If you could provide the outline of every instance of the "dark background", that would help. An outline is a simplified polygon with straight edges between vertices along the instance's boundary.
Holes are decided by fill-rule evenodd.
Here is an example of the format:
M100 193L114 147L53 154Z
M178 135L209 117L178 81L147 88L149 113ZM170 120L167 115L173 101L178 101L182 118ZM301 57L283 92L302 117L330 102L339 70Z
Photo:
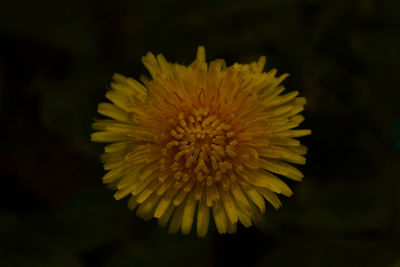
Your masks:
M0 6L0 118L1 122L0 245L0 266L67 266L236 266L400 266L400 28L399 1L360 0L356 1L291 0L237 1L136 1L86 0L38 1L3 1ZM304 183L289 183L295 193L291 199L282 198L284 205L278 212L269 207L263 221L249 230L240 226L236 235L219 236L213 226L205 239L198 239L193 230L190 236L168 234L153 221L144 222L126 208L126 200L114 201L113 192L100 182L104 172L98 157L104 145L90 142L91 124L96 114L96 104L105 100L104 94L114 72L138 78L141 73L147 73L139 59L148 51L164 54L170 61L188 64L194 58L198 44L206 47L208 60L224 57L229 65L235 62L249 63L262 55L267 55L266 70L276 67L280 74L287 72L292 75L283 83L288 90L299 90L308 100L303 127L313 129L313 135L301 139L309 147L308 164L299 168L305 173Z

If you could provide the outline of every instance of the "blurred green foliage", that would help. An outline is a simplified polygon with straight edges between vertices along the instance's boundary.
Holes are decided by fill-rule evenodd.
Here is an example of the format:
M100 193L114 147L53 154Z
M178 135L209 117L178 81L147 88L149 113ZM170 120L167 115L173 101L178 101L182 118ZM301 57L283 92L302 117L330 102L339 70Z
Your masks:
M400 2L393 0L346 0L329 1L319 0L195 1L62 1L4 1L0 10L0 103L2 130L1 146L2 190L0 205L0 266L233 266L400 266L400 151L399 146L400 98L399 81L400 61ZM305 182L298 184L289 182L296 194L290 199L283 199L284 205L279 211L268 209L264 220L251 229L240 228L234 236L218 236L213 227L205 239L199 239L195 236L169 235L153 221L145 223L127 209L125 201L114 202L111 191L101 184L102 169L98 156L102 150L102 145L90 143L89 138L97 103L105 100L104 94L113 73L117 72L137 78L146 71L139 60L148 51L164 54L169 60L187 64L193 59L198 45L206 45L208 59L225 58L229 65L237 61L247 63L263 55L267 55L267 69L274 68L292 74L284 83L288 90L298 90L309 99L305 112L306 120L303 127L312 129L314 134L302 140L309 147L308 164L301 168L305 174Z

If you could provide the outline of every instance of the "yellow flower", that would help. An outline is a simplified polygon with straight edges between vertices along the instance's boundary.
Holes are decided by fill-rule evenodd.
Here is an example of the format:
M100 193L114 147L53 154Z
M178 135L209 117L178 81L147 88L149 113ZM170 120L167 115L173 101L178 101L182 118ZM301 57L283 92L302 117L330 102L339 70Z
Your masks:
M118 74L114 74L110 89L105 96L113 103L99 103L98 112L110 118L97 121L92 125L96 131L90 138L97 142L110 142L101 158L108 173L102 178L105 183L116 189L115 196L117 200L130 195L128 206L144 219L157 218L160 225L165 226L169 223L169 232L174 233L180 230L187 235L196 221L198 237L205 236L208 230L211 211L219 234L235 232L238 222L248 227L258 220L265 211L265 199L276 209L282 205L276 194L292 195L291 189L273 173L298 181L302 180L304 174L288 163L305 164L306 147L294 138L310 134L311 130L292 130L305 119L299 114L307 101L296 91L281 95L285 88L280 84L288 74L275 77L276 69L264 73L265 56L250 64L235 64L228 67L223 60L218 59L207 64L205 60L205 48L200 46L195 60L190 66L169 63L161 54L156 57L150 52L142 60L152 77L141 77L142 83Z

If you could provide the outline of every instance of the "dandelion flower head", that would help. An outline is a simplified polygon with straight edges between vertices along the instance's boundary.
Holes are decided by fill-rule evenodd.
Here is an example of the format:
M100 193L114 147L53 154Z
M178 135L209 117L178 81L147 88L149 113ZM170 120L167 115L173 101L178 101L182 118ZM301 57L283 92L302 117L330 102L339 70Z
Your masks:
M294 130L304 119L300 114L306 102L305 97L298 97L298 91L282 94L285 88L281 84L287 74L276 77L276 69L264 73L265 57L261 57L257 62L227 66L224 60L218 59L209 63L205 62L205 48L200 46L195 61L188 66L167 62L163 55L148 54L141 59L152 77L141 76L141 83L134 79L115 74L106 97L112 102L98 104L98 112L109 118L96 121L93 126L96 131L91 136L92 141L112 143L105 146L105 152L101 157L107 172L102 180L117 191L114 196L117 200L129 196L128 206L144 219L157 218L160 226L168 226L169 232L188 234L195 225L198 237L206 236L212 216L219 233L235 233L238 222L248 228L260 219L265 211L265 200L277 209L282 205L277 195L292 196L292 191L277 175L301 182L303 174L289 163L305 164L306 147L294 138L310 134L310 130Z

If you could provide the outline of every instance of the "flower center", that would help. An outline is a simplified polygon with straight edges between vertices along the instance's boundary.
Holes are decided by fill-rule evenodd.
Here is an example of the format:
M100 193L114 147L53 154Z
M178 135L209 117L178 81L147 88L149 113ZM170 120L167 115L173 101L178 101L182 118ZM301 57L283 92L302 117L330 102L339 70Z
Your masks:
M164 157L160 162L164 171L169 169L173 172L178 185L182 182L185 183L191 179L200 182L205 181L206 185L210 185L217 181L221 181L224 177L229 180L231 175L228 176L228 172L232 169L234 159L236 155L236 147L238 142L235 138L235 134L230 124L224 121L214 114L210 114L208 108L199 108L193 110L191 114L180 113L176 121L170 120L172 130L165 135L167 140L161 152Z
M210 143L211 139L209 135L204 134L200 134L200 136L195 138L194 144L193 145L195 149L199 149L201 150L206 145Z

